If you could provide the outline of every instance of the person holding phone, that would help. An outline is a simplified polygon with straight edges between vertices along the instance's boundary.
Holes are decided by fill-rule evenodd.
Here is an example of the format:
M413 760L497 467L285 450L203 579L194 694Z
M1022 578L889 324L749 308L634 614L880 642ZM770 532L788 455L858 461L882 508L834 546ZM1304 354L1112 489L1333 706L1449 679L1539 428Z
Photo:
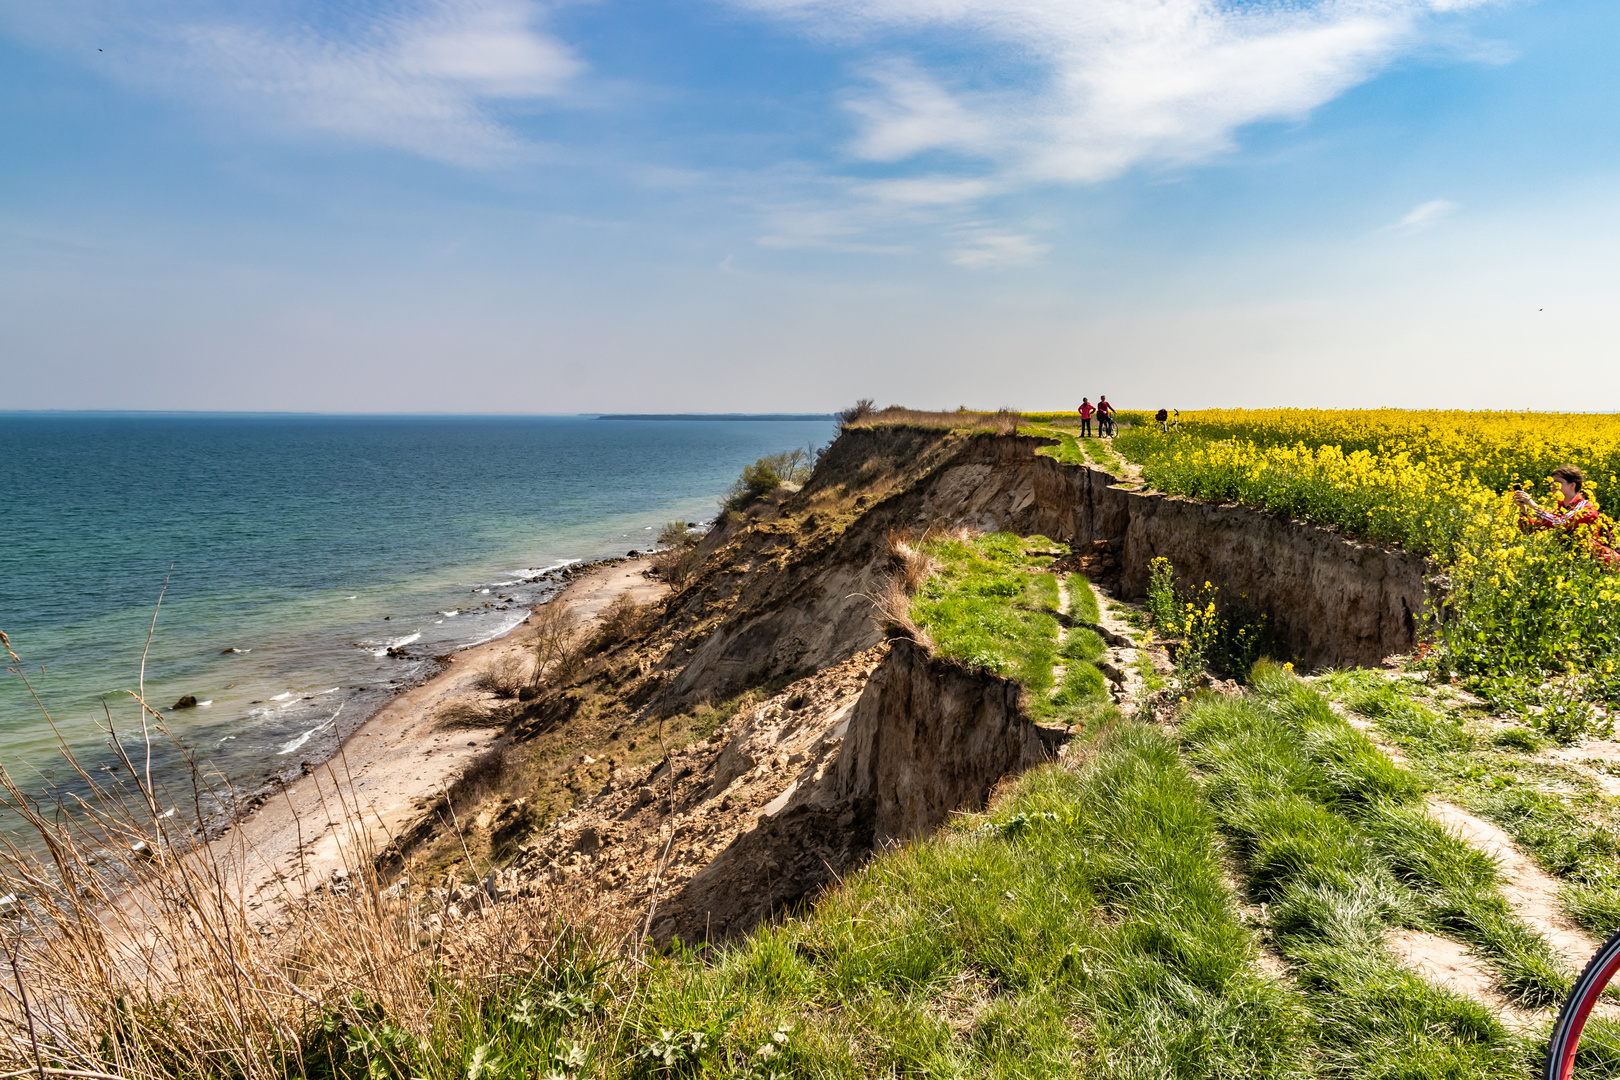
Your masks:
M1603 520L1598 506L1583 491L1584 473L1577 465L1563 464L1553 470L1551 477L1558 490L1557 506L1550 508L1541 507L1532 496L1521 488L1514 491L1513 498L1520 510L1520 525L1524 530L1558 529L1569 542L1585 541L1594 558L1611 569L1620 569L1620 554L1614 550L1612 533Z

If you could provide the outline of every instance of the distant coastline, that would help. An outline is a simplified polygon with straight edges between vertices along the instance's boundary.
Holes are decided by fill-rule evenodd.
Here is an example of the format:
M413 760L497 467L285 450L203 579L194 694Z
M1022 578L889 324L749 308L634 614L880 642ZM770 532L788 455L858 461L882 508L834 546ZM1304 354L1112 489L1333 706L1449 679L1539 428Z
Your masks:
M677 413L673 414L586 414L601 420L672 421L827 421L836 419L835 414L796 414L778 413L756 414L734 413L716 414Z

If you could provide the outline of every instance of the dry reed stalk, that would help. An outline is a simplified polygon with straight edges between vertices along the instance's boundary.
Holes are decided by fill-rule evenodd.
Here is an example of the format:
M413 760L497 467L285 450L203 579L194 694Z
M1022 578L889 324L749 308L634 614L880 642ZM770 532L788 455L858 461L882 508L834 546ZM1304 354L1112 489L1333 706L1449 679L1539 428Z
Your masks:
M377 850L341 755L326 767L332 785L324 816L337 841L341 867L332 880L312 890L306 874L279 878L269 901L249 900L247 866L259 856L240 827L210 842L209 807L240 805L228 785L213 783L187 754L192 790L183 801L147 782L153 737L170 739L162 716L134 694L142 713L141 749L132 755L108 715L108 733L124 776L111 784L84 769L58 734L59 747L83 791L50 807L42 804L0 766L0 806L16 814L38 843L0 834L0 895L16 893L25 911L0 923L10 979L0 981L0 1060L18 1075L151 1078L214 1074L257 1080L303 1073L304 1040L327 1018L363 1025L375 1008L426 1047L456 1024L456 1005L441 992L446 980L471 988L521 969L591 923L591 913L558 898L505 905L443 935L423 932L421 890L385 890L375 870ZM427 1063L447 1078L459 1062Z

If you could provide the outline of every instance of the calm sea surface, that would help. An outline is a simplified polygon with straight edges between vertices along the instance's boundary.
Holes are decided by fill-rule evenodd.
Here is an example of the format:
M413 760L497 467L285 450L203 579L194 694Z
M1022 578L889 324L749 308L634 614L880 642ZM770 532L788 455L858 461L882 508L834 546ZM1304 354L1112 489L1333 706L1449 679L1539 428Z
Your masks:
M108 712L120 732L138 730L139 712L125 692L135 689L153 608L168 580L144 672L147 700L160 709L192 694L204 705L170 713L172 730L207 764L247 787L328 755L337 741L440 654L510 630L549 586L532 580L551 567L649 547L657 525L672 519L705 521L742 466L767 453L828 441L831 421L636 421L577 418L272 417L185 415L0 414L0 623L58 729L91 770L109 767ZM0 672L0 762L28 787L67 781L51 730L21 677ZM173 754L161 754L158 769L172 784L181 778ZM387 656L394 645L411 658Z

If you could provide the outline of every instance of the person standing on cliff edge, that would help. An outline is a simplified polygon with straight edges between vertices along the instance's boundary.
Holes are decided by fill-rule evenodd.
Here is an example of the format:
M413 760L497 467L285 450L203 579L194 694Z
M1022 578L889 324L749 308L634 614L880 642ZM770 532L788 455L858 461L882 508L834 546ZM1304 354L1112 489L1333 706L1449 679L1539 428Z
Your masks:
M1115 433L1113 420L1114 408L1107 402L1106 395L1100 395L1096 408L1098 419L1098 436L1112 437Z
M1095 407L1089 402L1089 398L1084 398L1078 410L1081 420L1081 437L1091 437L1091 418L1096 411Z

